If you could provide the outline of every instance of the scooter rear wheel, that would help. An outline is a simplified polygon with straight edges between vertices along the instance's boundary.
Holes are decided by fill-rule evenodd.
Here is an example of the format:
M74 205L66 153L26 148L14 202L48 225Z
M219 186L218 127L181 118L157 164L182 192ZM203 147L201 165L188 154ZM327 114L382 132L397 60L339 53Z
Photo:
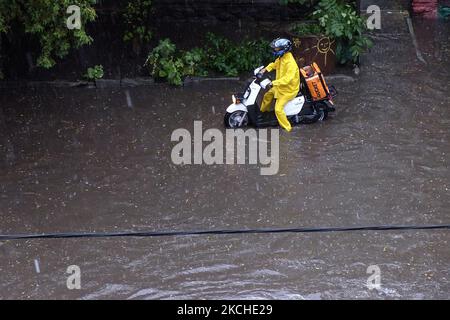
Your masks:
M321 109L320 108L319 113L318 121L325 121L327 119L328 115L328 111L323 109Z
M328 109L326 104L322 103L318 103L316 106L316 109L318 113L317 121L325 121L328 117Z
M226 128L237 128L244 127L248 125L248 114L243 111L239 110L231 113L226 113L226 114L224 118L224 123Z

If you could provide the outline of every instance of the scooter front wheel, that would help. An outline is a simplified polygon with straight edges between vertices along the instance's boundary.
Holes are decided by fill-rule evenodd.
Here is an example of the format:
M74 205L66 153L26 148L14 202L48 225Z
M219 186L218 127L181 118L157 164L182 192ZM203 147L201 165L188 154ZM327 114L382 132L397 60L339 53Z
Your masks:
M231 113L226 113L224 119L224 123L226 128L237 128L244 127L248 125L248 114L243 111L239 110Z

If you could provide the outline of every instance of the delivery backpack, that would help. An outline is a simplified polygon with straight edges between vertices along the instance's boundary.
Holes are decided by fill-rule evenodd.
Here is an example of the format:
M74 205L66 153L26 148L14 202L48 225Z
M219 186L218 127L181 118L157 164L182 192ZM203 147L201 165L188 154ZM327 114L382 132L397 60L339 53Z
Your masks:
M308 98L313 101L321 101L321 100L333 98L337 93L336 89L332 86L328 87L326 83L323 75L318 65L314 62L309 66L307 66L300 68L301 78L301 92Z

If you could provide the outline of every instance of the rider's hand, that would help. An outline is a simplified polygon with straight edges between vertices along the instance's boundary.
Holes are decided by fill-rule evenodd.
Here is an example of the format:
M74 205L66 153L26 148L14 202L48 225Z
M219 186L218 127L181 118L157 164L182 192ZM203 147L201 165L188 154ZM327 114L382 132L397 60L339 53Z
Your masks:
M262 74L263 74L267 71L266 68L262 68L264 69L261 69L259 73Z

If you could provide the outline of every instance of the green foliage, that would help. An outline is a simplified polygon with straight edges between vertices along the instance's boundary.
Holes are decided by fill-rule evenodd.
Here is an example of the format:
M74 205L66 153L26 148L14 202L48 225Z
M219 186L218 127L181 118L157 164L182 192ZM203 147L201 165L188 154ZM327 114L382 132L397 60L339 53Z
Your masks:
M237 76L239 73L250 70L256 66L261 65L270 60L270 52L268 49L267 41L261 40L244 40L238 44L234 44L229 40L211 33L206 34L206 43L205 48L194 48L190 51L178 52L175 45L169 39L161 40L148 56L145 64L149 69L151 75L156 78L165 78L170 83L176 85L181 85L184 77L189 76L204 76L208 74L209 69L228 76Z
M218 36L212 33L208 33L206 37L206 49L208 60L208 68L229 76L236 76L240 73L250 70L257 66L261 65L270 60L271 57L267 41L261 39L257 40L243 40L238 44L234 44L229 40L220 36Z
M324 30L319 23L311 23L301 22L303 23L298 23L293 25L290 29L291 32L298 36L317 35L324 34Z
M184 75L207 76L208 74L207 67L206 54L205 50L201 48L194 48L189 51L183 53L182 59L184 66Z
M97 80L102 78L104 74L103 67L102 65L97 65L92 68L90 66L87 70L87 72L84 77L91 81Z
M195 48L189 51L181 52L176 49L176 45L171 42L169 38L168 39L160 40L158 46L154 48L150 54L149 54L145 64L149 69L151 75L155 78L165 78L170 84L177 85L182 85L184 77L196 75L206 75L206 71L202 66L205 60L205 52L199 48Z
M209 70L214 71L229 76L236 76L242 72L248 71L269 61L271 57L267 42L263 40L244 40L239 44L234 44L229 40L211 33L207 33L205 48L194 48L189 51L178 51L175 45L168 39L161 40L158 45L149 54L145 64L149 69L150 74L154 77L167 79L168 82L175 85L181 85L185 76L206 76Z
M338 59L341 63L345 63L348 61L356 62L360 54L368 48L372 46L372 42L363 34L366 29L366 25L365 21L357 12L354 7L340 0L320 0L317 8L314 12L313 17L318 20L320 25L328 36L335 38L337 42L337 50L336 54Z
M23 32L33 35L39 42L41 46L41 51L37 61L37 65L44 68L51 68L56 64L55 58L62 58L67 55L71 48L78 48L83 45L92 43L92 38L85 32L85 24L96 19L96 13L93 7L95 0L63 0L55 1L51 0L29 1L23 1L0 0L0 33L5 33L12 32L11 24L16 23L22 27ZM80 7L81 19L82 24L80 29L69 30L65 24L69 15L65 12L70 5L76 5ZM20 33L12 35L20 37Z
M3 5L4 5L1 1L0 4L0 34L3 33L5 33L8 29L7 23L6 21L6 17L3 16L4 12L2 11L3 9Z
M146 60L145 65L148 66L151 75L155 78L167 78L168 82L175 85L182 85L181 63L181 59L175 57L176 47L169 39L163 39L165 40L160 40L159 45L153 49Z
M151 12L152 0L133 0L128 2L123 17L125 25L125 32L123 38L124 41L132 41L134 38L141 42L146 42L150 41L152 37L152 33L148 26Z

